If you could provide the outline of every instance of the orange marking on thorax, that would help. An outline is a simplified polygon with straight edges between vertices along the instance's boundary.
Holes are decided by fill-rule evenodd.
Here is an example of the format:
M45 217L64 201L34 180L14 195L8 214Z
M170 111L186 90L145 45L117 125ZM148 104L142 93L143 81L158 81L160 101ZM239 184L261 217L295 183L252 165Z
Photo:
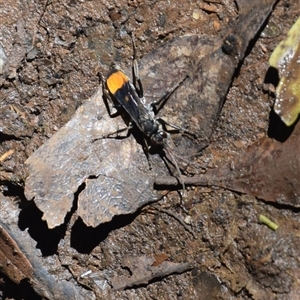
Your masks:
M123 85L129 81L128 77L121 71L117 71L113 73L107 78L106 84L110 92L110 93L114 95Z

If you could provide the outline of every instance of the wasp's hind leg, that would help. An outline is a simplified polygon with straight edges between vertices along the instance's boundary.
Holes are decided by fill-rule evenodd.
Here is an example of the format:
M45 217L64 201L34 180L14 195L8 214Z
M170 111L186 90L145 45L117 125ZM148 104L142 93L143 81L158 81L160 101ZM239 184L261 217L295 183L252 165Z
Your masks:
M152 102L150 105L152 106L153 110L155 113L156 114L160 111L171 96L183 83L188 77L188 75L186 76L174 86L173 87L171 90L166 92L161 98L157 100Z
M105 135L102 135L101 137L93 139L92 141L93 143L97 141L102 139L106 139L110 138L119 139L128 138L130 136L132 127L133 127L133 123L131 122L130 121L129 125L123 128L121 128L115 131ZM119 134L127 130L127 134L123 136L120 136Z
M100 81L102 85L103 100L110 117L113 118L119 115L120 115L119 108L122 108L122 106L119 107L113 100L106 86L106 81L104 77L100 72L98 75L100 77ZM98 140L102 139L111 138L124 138L128 137L133 126L133 122L129 122L128 126L119 129L108 134L102 135L101 137L93 139L92 141L93 143ZM125 136L121 136L117 135L127 130L128 132Z
M144 102L144 93L142 83L139 74L139 70L137 58L137 53L135 41L135 37L133 32L131 32L130 35L131 35L133 50L133 56L132 69L132 73L133 79L132 77L133 84L135 88L140 99Z
M197 137L199 136L195 133L187 129L180 126L176 125L173 124L168 122L161 118L157 118L156 120L163 126L164 130L170 133L172 132L166 127L168 126L174 129L175 129L176 132L183 134L185 134L194 138L195 139L199 138Z
M102 86L102 90L104 103L108 112L109 116L113 118L119 115L119 109L122 107L117 103L114 102L112 98L106 85L106 81L105 77L101 74L99 74L100 79Z

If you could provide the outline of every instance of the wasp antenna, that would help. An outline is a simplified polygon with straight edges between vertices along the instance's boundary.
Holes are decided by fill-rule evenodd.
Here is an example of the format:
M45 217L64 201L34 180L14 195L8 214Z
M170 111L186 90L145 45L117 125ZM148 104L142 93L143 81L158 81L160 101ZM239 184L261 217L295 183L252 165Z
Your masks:
M171 158L172 161L177 171L179 176L179 180L182 186L183 191L183 195L185 195L185 185L180 169L174 156L170 150L165 147L164 149Z

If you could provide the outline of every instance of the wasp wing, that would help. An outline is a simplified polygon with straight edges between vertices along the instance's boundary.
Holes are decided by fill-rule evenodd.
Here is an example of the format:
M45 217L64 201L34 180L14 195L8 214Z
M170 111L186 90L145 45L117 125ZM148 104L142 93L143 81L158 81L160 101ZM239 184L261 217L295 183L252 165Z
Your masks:
M149 111L138 96L133 84L129 81L122 86L122 88L118 89L113 96L115 97L119 104L123 107L130 117L134 123L138 126L141 131L143 131L140 120L141 120L141 117L146 117L149 115Z

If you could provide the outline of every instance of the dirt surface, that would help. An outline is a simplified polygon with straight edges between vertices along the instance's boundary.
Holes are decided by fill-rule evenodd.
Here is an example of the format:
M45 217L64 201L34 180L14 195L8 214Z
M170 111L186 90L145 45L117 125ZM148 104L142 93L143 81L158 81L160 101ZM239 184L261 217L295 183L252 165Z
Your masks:
M299 299L299 262L300 250L298 210L289 206L271 205L252 196L231 192L225 189L208 187L190 187L182 203L177 191L170 192L161 201L144 207L133 214L118 217L95 228L87 227L77 215L75 203L62 225L50 230L33 201L27 201L24 195L24 187L28 172L24 164L27 158L71 119L78 107L99 90L99 72L106 74L109 65L114 59L125 68L131 65L132 47L128 31L134 29L139 55L144 56L174 38L187 34L216 36L237 17L238 11L234 1L126 1L68 1L20 2L8 1L0 3L0 108L1 112L0 155L10 154L0 161L1 204L1 226L17 241L24 238L28 245L20 250L25 253L32 246L39 262L31 262L34 270L40 268L55 283L65 282L83 299ZM259 139L266 136L277 137L278 133L270 124L278 121L271 111L274 100L265 79L268 69L268 59L272 51L283 38L299 14L299 3L290 0L278 2L262 30L250 44L245 58L236 72L209 144L196 158L188 169L203 171L201 167L214 168L228 161ZM13 278L3 275L1 279L1 299L65 299L60 296L47 294L25 279L16 285ZM258 221L261 213L277 223L279 227L275 232ZM42 280L42 274L35 273L35 278ZM125 282L129 289L121 289Z

